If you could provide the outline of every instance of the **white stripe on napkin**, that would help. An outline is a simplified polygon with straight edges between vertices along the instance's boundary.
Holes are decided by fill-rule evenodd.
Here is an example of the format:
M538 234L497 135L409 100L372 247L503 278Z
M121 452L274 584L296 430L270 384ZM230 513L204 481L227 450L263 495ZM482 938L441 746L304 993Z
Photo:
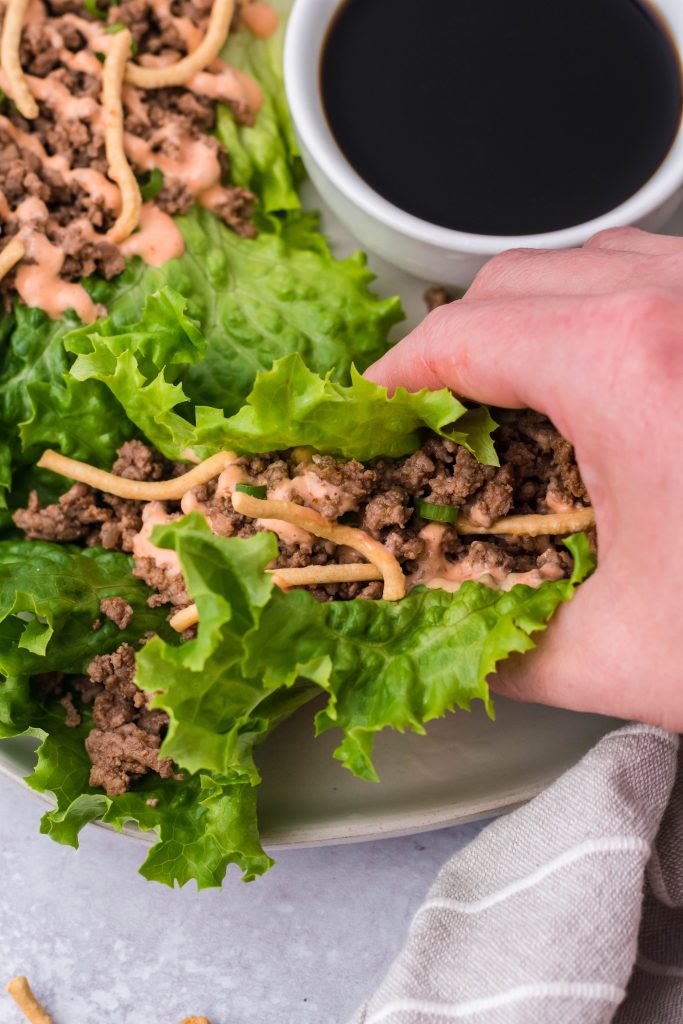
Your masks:
M565 866L574 863L591 854L633 852L649 857L650 849L648 843L638 837L615 836L588 840L564 852L552 860L542 865L532 873L507 885L495 892L474 901L463 901L445 898L432 898L425 902L417 912L416 917L427 910L437 909L466 914L473 914L487 909L522 891L531 888Z
M606 1002L616 1005L622 1001L625 995L625 990L617 986L595 982L542 982L534 984L522 985L494 995L456 1004L435 1003L409 999L397 1000L387 1004L367 1019L366 1024L380 1024L399 1012L441 1017L445 1020L462 1019L472 1015L507 1006L525 999L551 998Z

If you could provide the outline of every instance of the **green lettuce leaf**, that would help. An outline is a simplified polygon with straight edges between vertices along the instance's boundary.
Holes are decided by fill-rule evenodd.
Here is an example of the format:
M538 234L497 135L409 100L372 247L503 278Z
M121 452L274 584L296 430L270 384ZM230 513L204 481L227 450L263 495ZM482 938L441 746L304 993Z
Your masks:
M134 326L117 330L110 320L72 332L65 341L70 351L78 355L70 371L78 381L106 384L141 433L169 458L182 458L189 447L202 456L230 447L246 452L258 452L309 444L321 452L366 460L378 456L400 456L419 448L422 430L429 429L466 446L482 463L498 464L490 434L496 425L485 408L467 410L447 389L409 393L399 388L390 399L385 389L365 379L352 367L349 387L311 371L297 352L281 358L270 371L260 371L245 405L229 419L218 407L196 406L194 426L185 415L187 398L182 386L174 382L180 364L195 366L205 350L196 322L187 315L187 303L168 287L147 298L141 321Z
M585 536L579 535L566 542L575 559L572 579L543 583L537 590L520 584L506 594L469 581L454 593L420 588L399 602L359 601L319 603L305 591L282 593L262 571L276 550L274 539L263 533L247 541L216 537L197 513L154 532L154 543L177 552L190 592L198 604L200 625L197 639L172 649L160 639L152 640L138 655L137 685L156 694L153 704L168 711L172 723L162 751L190 771L254 771L250 760L253 743L269 730L271 704L281 694L294 693L304 680L328 693L329 703L316 719L318 733L337 726L345 736L335 755L357 776L376 780L371 751L376 733L386 727L424 732L424 723L456 708L468 709L476 698L492 709L486 679L502 658L533 648L532 634L543 629L558 604L569 599L577 585L594 567Z
M263 103L252 127L238 125L226 107L218 106L217 133L230 156L231 181L254 192L259 198L259 210L268 213L299 209L300 203L296 187L302 176L302 167L287 105L282 68L282 49L287 16L291 7L291 0L275 0L272 4L279 16L278 30L268 39L256 39L248 30L231 34L222 55L226 61L251 75L260 85L263 95Z
M373 276L367 269L361 253L340 262L333 258L312 226L310 215L291 214L289 220L301 220L300 231L263 232L255 239L239 238L208 211L195 208L189 215L176 219L187 243L184 255L157 268L147 267L138 259L131 260L123 274L112 283L94 281L89 288L95 299L107 306L113 324L126 330L138 320L147 295L168 286L189 300L189 314L196 319L207 342L207 356L189 368L184 381L187 395L195 403L208 404L232 413L241 405L259 370L270 368L276 358L298 351L315 372L334 367L335 380L347 380L352 361L364 368L387 348L387 330L403 316L397 299L377 300L367 288Z
M28 678L19 676L0 681L0 736L30 735L39 740L37 767L27 781L34 790L53 794L57 806L43 816L40 832L63 844L78 847L78 833L89 822L100 818L118 830L131 821L144 830L154 830L158 837L140 870L143 877L172 886L195 879L199 889L221 884L229 863L238 865L246 882L268 870L273 863L260 846L256 818L256 791L247 777L234 771L229 778L202 773L179 781L148 774L132 791L112 799L89 786L90 763L83 743L90 726L86 710L82 724L75 728L65 726L64 711L55 700L46 705L37 698Z
M29 675L57 670L72 673L82 673L94 656L111 651L124 642L136 644L145 633L154 631L172 641L176 639L166 620L166 610L148 608L149 587L131 575L132 559L123 554L96 547L83 550L73 546L22 540L0 540L0 673L7 675ZM135 615L124 631L100 613L100 600L113 596L123 597L132 607ZM93 631L92 626L99 617L101 627Z
M215 449L229 445L243 451L256 453L309 444L320 452L366 461L378 456L397 457L412 452L420 446L422 433L428 429L465 446L483 463L498 465L490 434L496 425L485 408L469 410L447 389L411 393L400 387L390 398L386 389L365 379L352 366L350 386L339 385L328 375L323 378L310 371L298 356L294 355L279 360L270 372L259 374L243 408L227 421L220 421L213 410L201 408L196 409L198 441L200 445Z
M371 276L359 256L339 262L333 259L305 216L300 232L264 233L254 240L238 238L206 211L194 211L180 222L188 244L184 256L157 269L133 260L115 282L89 282L89 289L109 308L109 318L83 329L70 314L63 321L51 321L40 311L17 304L13 318L3 319L4 344L0 348L0 452L0 494L9 487L9 455L14 468L30 465L41 448L53 447L72 457L103 467L111 466L117 447L142 430L154 444L158 433L148 421L154 419L163 435L164 414L186 398L230 413L240 407L259 372L284 355L297 351L315 372L335 366L334 380L348 380L352 360L364 367L385 349L387 331L401 315L398 300L377 301L366 288ZM72 352L87 355L89 335L97 339L92 361L82 361L74 374ZM186 313L172 296L174 291L189 296ZM183 451L169 438L159 446L168 453ZM301 246L304 236L311 236L311 248L296 248L287 239ZM177 419L173 421L175 430L185 429Z
M13 314L4 316L4 331L0 331L0 495L10 489L13 469L32 465L40 448L47 446L59 448L73 457L99 465L110 465L116 448L135 433L134 428L107 387L94 380L81 384L67 374L71 360L64 348L63 339L80 321L70 313L61 321L50 320L42 311L16 303Z

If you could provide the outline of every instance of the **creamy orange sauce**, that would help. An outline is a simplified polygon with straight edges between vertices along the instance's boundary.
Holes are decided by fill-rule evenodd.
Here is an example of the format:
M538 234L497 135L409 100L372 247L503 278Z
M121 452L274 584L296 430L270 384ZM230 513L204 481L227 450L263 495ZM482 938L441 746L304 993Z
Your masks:
M145 504L142 515L143 523L141 530L133 539L133 555L135 559L150 558L158 565L167 569L171 575L181 575L181 570L177 554L173 551L160 548L151 543L150 537L154 528L159 525L165 525L173 521L166 511L164 505L158 501L153 501Z
M49 215L45 203L36 196L30 196L20 202L13 212L14 216L22 226L34 224L44 224L47 220Z
M424 541L425 549L418 562L418 568L407 579L408 590L420 585L433 589L441 589L454 593L465 581L477 581L495 590L510 591L517 583L536 588L546 581L560 579L564 575L561 566L551 563L524 573L509 573L500 568L488 566L470 554L456 563L449 561L443 551L443 541L446 529L442 524L432 523L422 529L418 536Z
M243 7L242 18L249 31L258 38L266 38L274 34L278 26L278 16L272 5L262 0L252 0Z
M339 516L347 512L356 510L358 506L357 500L348 492L341 487L321 479L314 470L307 470L291 479L286 479L269 489L268 496L274 499L288 501L297 498L316 511L320 511L323 504L331 500L338 504Z
M126 153L133 162L143 169L148 170L158 167L169 180L178 179L184 183L192 194L197 196L216 185L220 181L221 169L216 153L208 143L202 139L186 140L177 137L178 145L183 155L175 159L163 153L153 151L154 144L165 136L175 141L176 136L172 125L157 138L156 136L148 140L126 133L125 138Z
M30 75L26 75L31 91L35 98L48 104L60 120L91 121L97 118L101 109L99 103L92 97L73 95L62 82L53 77L38 78Z
M26 239L26 257L37 261L33 264L23 264L19 266L16 276L16 288L21 298L27 306L41 308L51 319L59 319L67 309L73 309L85 323L93 323L101 312L80 284L64 281L59 276L65 257L62 251L50 243L46 236L32 231Z
M68 179L76 182L90 195L95 199L102 201L106 207L117 213L119 212L121 205L121 196L118 187L100 172L92 168L76 168L67 173Z
M199 95L212 99L225 102L236 101L245 103L252 111L257 112L263 104L263 94L259 85L252 77L238 69L231 67L218 59L213 61L211 66L215 71L199 71L186 83L186 87Z
M59 49L59 57L62 64L74 72L86 74L97 79L101 78L102 66L100 62L91 51L84 49L74 52L63 47Z
M100 21L93 21L82 18L73 13L68 12L53 21L55 25L66 24L77 29L84 37L89 47L95 52L107 53L113 37L106 30L106 25Z
M545 505L551 513L565 513L573 510L575 506L572 501L561 497L560 493L556 491L551 487L548 487L545 498Z
M140 217L140 230L130 235L119 247L124 257L140 256L147 265L158 267L170 260L181 256L184 251L184 238L171 216L150 203L143 205Z

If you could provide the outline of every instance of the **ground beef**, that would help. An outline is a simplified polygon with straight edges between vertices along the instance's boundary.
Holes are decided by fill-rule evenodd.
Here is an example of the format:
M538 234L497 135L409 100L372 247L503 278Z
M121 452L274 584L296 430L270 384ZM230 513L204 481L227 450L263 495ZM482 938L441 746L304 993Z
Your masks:
M158 751L169 719L164 711L148 708L148 697L134 683L135 655L131 646L124 644L111 654L96 657L88 667L88 676L92 686L89 696L93 701L92 715L94 727L84 742L92 764L90 786L104 788L109 797L119 796L129 789L132 780L154 770L163 778L173 777L172 760L160 758Z
M85 484L76 483L56 503L43 507L37 493L31 492L27 508L17 510L13 515L14 524L25 532L29 539L61 542L79 541L89 546L100 545L104 548L131 552L133 538L141 528L144 503L97 492ZM177 467L136 439L125 443L119 450L111 471L119 476L135 480L159 480L174 475Z
M132 440L125 443L118 449L117 457L112 467L112 473L127 479L142 481L158 481L169 475L167 471L168 463L160 454L138 440Z
M31 492L27 508L18 510L13 515L14 524L26 533L28 539L62 542L84 541L89 544L97 541L100 524L111 517L111 512L96 505L97 493L85 484L75 483L65 494L60 497L58 503L43 508L36 491Z
M100 603L100 612L117 625L121 630L125 630L130 624L134 616L134 611L131 605L121 597L109 597L103 599Z
M478 526L489 527L498 519L506 515L512 507L514 498L514 480L513 467L506 465L496 471L490 480L477 490L473 496L463 504L463 509L469 519Z
M141 579L155 592L148 600L149 607L158 607L165 604L171 604L176 610L185 607L191 603L182 575L178 573L172 573L166 565L158 565L152 558L145 557L136 559L134 567L132 571L134 576Z
M247 189L235 186L231 186L224 189L220 199L211 207L213 213L231 228L238 236L251 238L255 237L257 230L252 218L255 204L257 200L255 195Z
M73 704L73 693L68 693L58 701L66 711L65 722L66 726L70 728L77 728L81 723L82 719L80 714Z
M408 495L405 490L398 488L392 488L388 491L378 494L369 500L363 511L362 522L362 527L376 537L380 536L383 529L390 526L396 526L403 527L412 514L412 510L408 505Z
M443 305L448 304L458 297L452 290L442 286L432 286L425 291L423 295L424 301L429 312Z

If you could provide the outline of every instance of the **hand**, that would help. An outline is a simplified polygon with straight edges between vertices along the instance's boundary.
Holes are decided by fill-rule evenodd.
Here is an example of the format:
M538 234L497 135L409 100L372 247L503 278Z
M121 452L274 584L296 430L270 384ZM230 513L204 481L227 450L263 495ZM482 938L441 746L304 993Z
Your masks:
M653 235L633 229L618 229L598 234L581 249L562 251L514 250L493 258L480 272L464 299L434 310L416 330L368 370L366 376L393 389L400 385L410 390L447 386L460 395L496 406L533 408L546 414L572 444L596 513L600 566L538 640L536 651L509 659L491 681L495 691L517 699L641 720L683 731L683 239Z

